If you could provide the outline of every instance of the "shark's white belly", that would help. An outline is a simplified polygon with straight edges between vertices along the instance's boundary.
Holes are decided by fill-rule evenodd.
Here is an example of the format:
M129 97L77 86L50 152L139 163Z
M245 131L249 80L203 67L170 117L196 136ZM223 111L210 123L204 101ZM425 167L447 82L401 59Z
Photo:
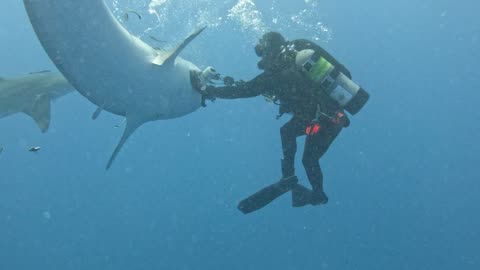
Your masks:
M45 49L58 68L79 92L93 103L107 111L125 116L134 114L147 121L180 117L197 109L200 105L200 95L194 91L189 83L189 69L198 69L191 63L178 58L173 69L155 65L151 63L160 53L130 34L119 24L106 5L103 0L24 0L26 6L35 29Z

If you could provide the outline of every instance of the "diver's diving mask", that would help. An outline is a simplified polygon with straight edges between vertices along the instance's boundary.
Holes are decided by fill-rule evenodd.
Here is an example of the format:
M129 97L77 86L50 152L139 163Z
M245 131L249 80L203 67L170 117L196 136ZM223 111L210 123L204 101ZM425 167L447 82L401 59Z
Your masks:
M254 49L255 49L255 52L258 57L262 57L264 53L264 49L262 45L258 44L257 44Z
M287 42L279 33L274 32L270 32L263 35L255 46L254 49L257 56L262 58L257 65L259 69L264 70L275 70L280 67L279 62L279 56L284 52L286 48Z
M284 45L280 45L276 46L272 44L269 44L269 42L264 40L265 39L260 39L259 43L255 46L255 52L258 57L271 57L277 55L284 49Z

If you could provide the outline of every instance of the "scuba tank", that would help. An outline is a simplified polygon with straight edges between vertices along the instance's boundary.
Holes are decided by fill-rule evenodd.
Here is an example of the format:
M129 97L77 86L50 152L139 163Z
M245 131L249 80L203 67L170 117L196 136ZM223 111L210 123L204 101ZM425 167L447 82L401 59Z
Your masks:
M300 50L296 55L295 60L296 65L304 74L324 91L343 108L351 114L353 115L360 111L369 98L369 94L362 88L350 79L337 68L318 53L310 49Z

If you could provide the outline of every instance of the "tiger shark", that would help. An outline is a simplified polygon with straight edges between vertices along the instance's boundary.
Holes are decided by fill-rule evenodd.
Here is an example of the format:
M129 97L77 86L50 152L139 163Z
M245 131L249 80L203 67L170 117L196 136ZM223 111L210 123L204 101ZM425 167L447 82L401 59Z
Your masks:
M193 89L190 80L190 72L202 72L196 65L180 57L179 53L196 37L203 31L205 27L198 29L172 50L161 50L153 48L128 32L117 20L108 7L104 0L23 0L24 4L33 28L43 47L55 65L79 93L99 107L93 117L97 117L101 110L126 117L126 127L106 167L108 169L124 144L133 132L146 122L177 118L198 110L201 104L201 95Z
M65 78L60 73L44 72L32 73L27 75L11 78L0 78L0 118L22 112L31 117L36 123L42 132L46 132L49 127L50 121L51 101L75 90Z

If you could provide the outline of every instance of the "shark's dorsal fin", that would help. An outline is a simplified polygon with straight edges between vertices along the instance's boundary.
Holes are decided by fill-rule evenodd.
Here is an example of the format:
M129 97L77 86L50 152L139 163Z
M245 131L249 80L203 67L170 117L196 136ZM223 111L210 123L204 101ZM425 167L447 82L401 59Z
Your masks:
M122 136L113 153L106 167L107 171L110 168L113 162L120 151L122 147L130 136L130 135L134 133L136 129L142 125L146 121L140 120L142 119L134 116L129 116L127 113L126 122L126 127Z
M50 121L50 104L51 106L50 97L47 95L41 95L34 100L33 105L29 108L23 111L23 112L31 117L36 123L42 132L43 133L47 131L49 127Z
M153 63L157 65L173 65L176 58L183 49L194 39L207 27L205 26L204 26L188 36L183 42L174 49L158 56L154 61Z

